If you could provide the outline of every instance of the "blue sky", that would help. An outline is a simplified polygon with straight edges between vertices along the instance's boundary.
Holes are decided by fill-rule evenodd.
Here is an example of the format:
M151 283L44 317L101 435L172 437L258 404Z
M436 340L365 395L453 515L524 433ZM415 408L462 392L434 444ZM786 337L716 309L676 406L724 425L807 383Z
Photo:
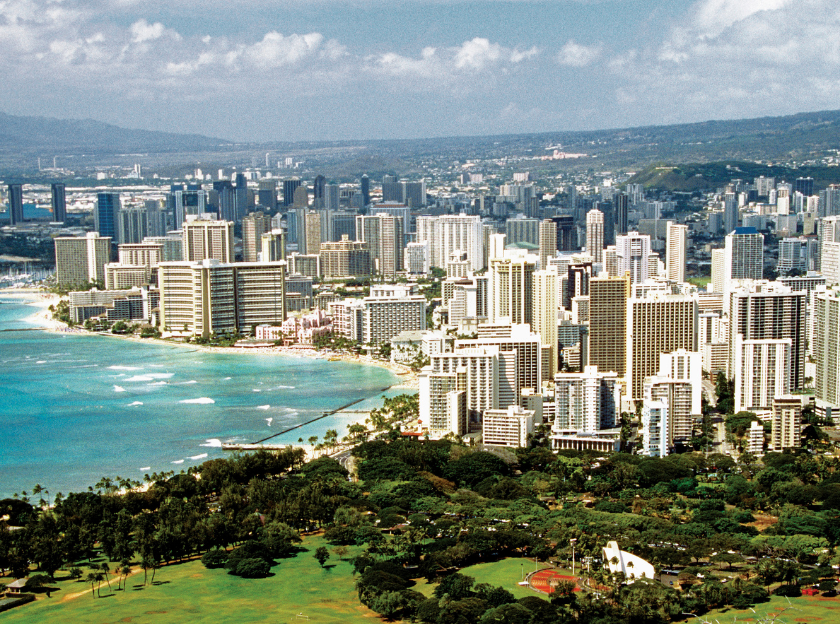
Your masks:
M0 0L0 109L12 114L95 119L129 127L200 133L237 140L306 140L425 137L591 129L774 115L840 108L840 3L832 0L538 0L496 1L264 0L260 3L242 0Z

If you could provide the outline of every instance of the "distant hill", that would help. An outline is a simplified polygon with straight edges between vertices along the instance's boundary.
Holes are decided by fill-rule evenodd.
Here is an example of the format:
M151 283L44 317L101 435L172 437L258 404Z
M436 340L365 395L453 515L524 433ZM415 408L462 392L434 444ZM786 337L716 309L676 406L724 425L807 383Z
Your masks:
M669 166L663 165L654 165L638 173L626 183L641 184L647 188L690 192L712 190L723 186L735 179L750 181L759 176L773 177L792 183L799 177L813 177L815 190L827 187L830 183L840 183L840 167L804 166L794 169L782 166L770 166L754 162L736 161L726 162L692 163Z
M0 152L31 153L87 153L110 154L133 153L157 153L216 150L233 144L229 141L199 135L167 133L133 129L127 129L93 120L66 120L42 117L14 116L0 112Z

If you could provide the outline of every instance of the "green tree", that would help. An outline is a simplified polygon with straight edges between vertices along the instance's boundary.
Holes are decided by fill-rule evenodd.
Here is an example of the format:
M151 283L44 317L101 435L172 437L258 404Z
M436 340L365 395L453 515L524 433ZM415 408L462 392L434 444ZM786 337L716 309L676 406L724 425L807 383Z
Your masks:
M89 571L86 576L85 581L91 584L91 588L92 596L95 600L95 587L99 582L99 574L93 571Z
M322 568L323 568L326 562L330 558L330 554L326 547L318 547L315 551L314 556Z

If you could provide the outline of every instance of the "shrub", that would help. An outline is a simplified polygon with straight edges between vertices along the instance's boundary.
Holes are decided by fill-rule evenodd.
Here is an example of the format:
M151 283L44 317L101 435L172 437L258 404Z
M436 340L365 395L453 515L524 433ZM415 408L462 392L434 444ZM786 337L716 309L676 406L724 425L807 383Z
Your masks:
M235 574L245 578L259 578L266 577L270 571L270 565L264 560L260 558L247 558L242 560L238 564L237 569Z
M206 552L202 557L201 560L205 567L212 569L224 567L228 560L228 554L223 550L217 549Z

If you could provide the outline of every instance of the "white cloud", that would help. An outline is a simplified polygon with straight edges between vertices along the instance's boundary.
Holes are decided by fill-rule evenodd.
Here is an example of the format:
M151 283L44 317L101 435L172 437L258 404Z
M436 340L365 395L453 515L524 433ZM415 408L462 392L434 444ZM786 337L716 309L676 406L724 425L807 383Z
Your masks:
M324 40L323 34L317 33L310 33L303 35L294 34L285 36L275 31L266 34L262 40L244 50L244 57L253 65L262 69L276 68L294 64L317 53L321 47Z
M584 67L590 65L600 57L602 48L600 45L588 46L576 43L574 40L569 40L561 49L558 53L557 58L557 62L561 65L571 67Z
M141 19L131 25L129 30L132 36L132 42L137 43L159 39L164 33L166 29L162 23L156 22L150 25L145 19Z

